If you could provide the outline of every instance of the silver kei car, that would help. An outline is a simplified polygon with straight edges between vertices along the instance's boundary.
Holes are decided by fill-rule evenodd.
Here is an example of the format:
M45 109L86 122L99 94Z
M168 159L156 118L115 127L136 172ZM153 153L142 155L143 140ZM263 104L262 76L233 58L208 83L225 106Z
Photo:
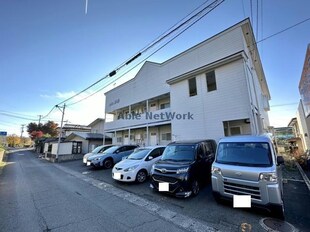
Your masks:
M233 199L234 195L250 195L251 202L251 206L256 206L266 208L271 212L272 216L280 218L284 218L283 193L282 174L280 164L284 163L283 157L276 154L273 144L270 138L266 136L235 136L224 138L220 140L217 149L215 160L212 165L212 189L214 197L218 201L223 198L229 199Z

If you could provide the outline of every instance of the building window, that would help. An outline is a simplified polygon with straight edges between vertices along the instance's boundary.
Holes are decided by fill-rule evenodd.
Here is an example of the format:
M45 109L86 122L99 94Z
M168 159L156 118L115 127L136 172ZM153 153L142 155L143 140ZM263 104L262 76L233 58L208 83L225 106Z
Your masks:
M82 142L72 142L72 154L81 154L82 152Z
M170 108L170 103L162 103L164 104L160 104L160 109L163 109Z
M212 71L206 74L207 88L208 92L209 92L213 91L217 89L216 82L215 73L216 72Z
M52 150L52 144L49 144L48 147L48 152L51 152Z
M166 133L162 134L162 140L169 141L171 140L171 133Z
M240 135L241 133L241 127L230 127L230 135L233 135L231 136L236 135Z
M192 78L188 80L189 88L189 95L190 97L193 96L197 95L197 89L196 82L196 78L194 78L196 77Z
M121 143L122 141L122 137L117 137L117 143Z

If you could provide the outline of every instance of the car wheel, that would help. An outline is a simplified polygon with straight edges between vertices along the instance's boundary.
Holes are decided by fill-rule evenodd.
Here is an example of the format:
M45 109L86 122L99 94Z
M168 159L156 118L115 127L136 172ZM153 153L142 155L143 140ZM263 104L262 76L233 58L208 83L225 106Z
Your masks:
M192 189L192 194L193 196L197 196L199 193L200 189L199 184L197 180L194 180L192 183L192 187L191 191Z
M108 169L112 168L113 164L113 160L111 159L107 159L103 161L103 167L107 169Z
M280 205L276 206L274 206L270 208L271 212L271 216L272 216L279 219L284 219L284 206Z
M144 170L140 170L137 174L136 177L136 181L139 183L143 183L147 178L147 174Z

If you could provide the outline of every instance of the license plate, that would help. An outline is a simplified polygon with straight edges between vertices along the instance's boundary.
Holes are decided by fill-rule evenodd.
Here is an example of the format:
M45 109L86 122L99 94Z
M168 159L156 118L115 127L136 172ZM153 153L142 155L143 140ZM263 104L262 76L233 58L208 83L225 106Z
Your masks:
M88 161L87 164L87 166L90 166L91 164L92 163Z
M118 180L122 179L121 178L121 174L119 173L114 173L114 178Z
M236 208L251 208L251 195L233 195L233 207Z
M169 183L168 183L162 182L164 183L159 183L159 191L161 191L165 192L169 191Z

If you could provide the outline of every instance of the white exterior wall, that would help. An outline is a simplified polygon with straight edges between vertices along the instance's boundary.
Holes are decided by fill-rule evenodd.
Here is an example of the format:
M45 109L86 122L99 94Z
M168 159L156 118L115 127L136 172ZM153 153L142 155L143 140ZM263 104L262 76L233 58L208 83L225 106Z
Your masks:
M91 127L91 133L103 133L104 129L104 121L99 121L99 122L92 126Z
M128 106L169 92L169 86L166 82L167 80L198 68L238 52L244 49L242 35L242 31L240 27L237 27L203 42L188 50L161 64L146 62L138 73L135 78L116 88L106 93L106 113L110 113L114 111Z
M299 135L302 141L303 149L305 151L308 149L310 149L310 145L309 132L307 128L307 124L306 123L304 110L301 101L298 106L297 117L297 122L299 126L300 135ZM307 136L304 135L307 134Z
M57 154L58 144L59 143L53 143L52 146L51 154L57 155L55 154Z
M264 107L269 106L269 100L267 100L267 93L263 93L262 88L260 84L259 79L254 66L253 62L251 58L251 54L248 48L248 46L246 46L246 41L244 37L242 35L244 46L244 51L246 54L248 58L244 64L245 66L246 77L248 81L249 94L250 98L250 102L254 107L253 106L253 110L256 114L254 106L258 109L259 113L258 113L261 119L261 124L263 131L255 131L255 128L253 128L253 133L260 133L267 132L267 129L270 125L269 120L268 111L265 110ZM259 127L258 123L259 123L256 118L254 120L253 115L251 112L251 119L250 117L251 122L255 123L257 128Z
M162 126L160 127L159 138L159 144L162 145L166 145L171 142L173 137L172 136L171 125L164 125L166 126ZM171 133L171 140L162 140L162 134L166 134L167 133Z
M65 155L72 154L72 143L70 142L68 143L60 143L59 155Z
M48 149L49 143L44 143L44 148L43 153L48 152Z
M268 87L263 83L265 94L263 92L254 67L258 68L258 72L262 71L258 60L253 66L251 55L244 34L247 33L247 39L252 38L251 29L250 33L241 31L246 26L250 28L249 22L246 24L238 25L227 30L199 44L161 64L146 62L138 73L135 78L116 88L106 93L106 113L111 113L117 111L124 111L124 108L170 92L170 108L165 110L175 113L187 114L188 113L193 114L195 120L177 120L175 119L171 121L172 140L195 139L200 139L211 138L218 139L224 136L223 121L250 119L250 124L245 123L241 125L243 133L250 134L259 133L258 124L267 129L269 122L267 111L263 108L269 105L267 100L264 104L264 96L268 95ZM188 80L174 82L169 86L166 81L183 75L216 62L232 56L244 50L248 58L238 60L221 66L215 69L217 90L211 92L207 92L206 76L202 73L196 76L197 86L197 95L189 98ZM124 144L124 135L129 133L126 129L146 126L149 121L136 120L138 121L118 120L114 116L114 122L106 123L105 130L110 131L119 131L113 139L113 144L117 144L117 137L122 137L122 142L118 144ZM149 143L151 133L156 133L157 137L157 141L161 144L161 128L155 127L149 127ZM259 119L252 113L258 110ZM157 110L160 102L165 100L158 100L156 102ZM265 120L261 124L261 118ZM149 100L149 109L151 101Z
M206 78L205 73L196 76L197 90L197 95L195 96L189 97L189 93L188 80L184 80L172 85L171 86L171 111L174 112L184 114L189 112L193 114L194 120L172 120L172 132L175 140L200 139L212 138L217 140L224 136L223 121L235 120L249 118L250 116L250 103L247 88L247 84L244 69L243 60L239 60L215 69L217 90L209 92L207 90Z

